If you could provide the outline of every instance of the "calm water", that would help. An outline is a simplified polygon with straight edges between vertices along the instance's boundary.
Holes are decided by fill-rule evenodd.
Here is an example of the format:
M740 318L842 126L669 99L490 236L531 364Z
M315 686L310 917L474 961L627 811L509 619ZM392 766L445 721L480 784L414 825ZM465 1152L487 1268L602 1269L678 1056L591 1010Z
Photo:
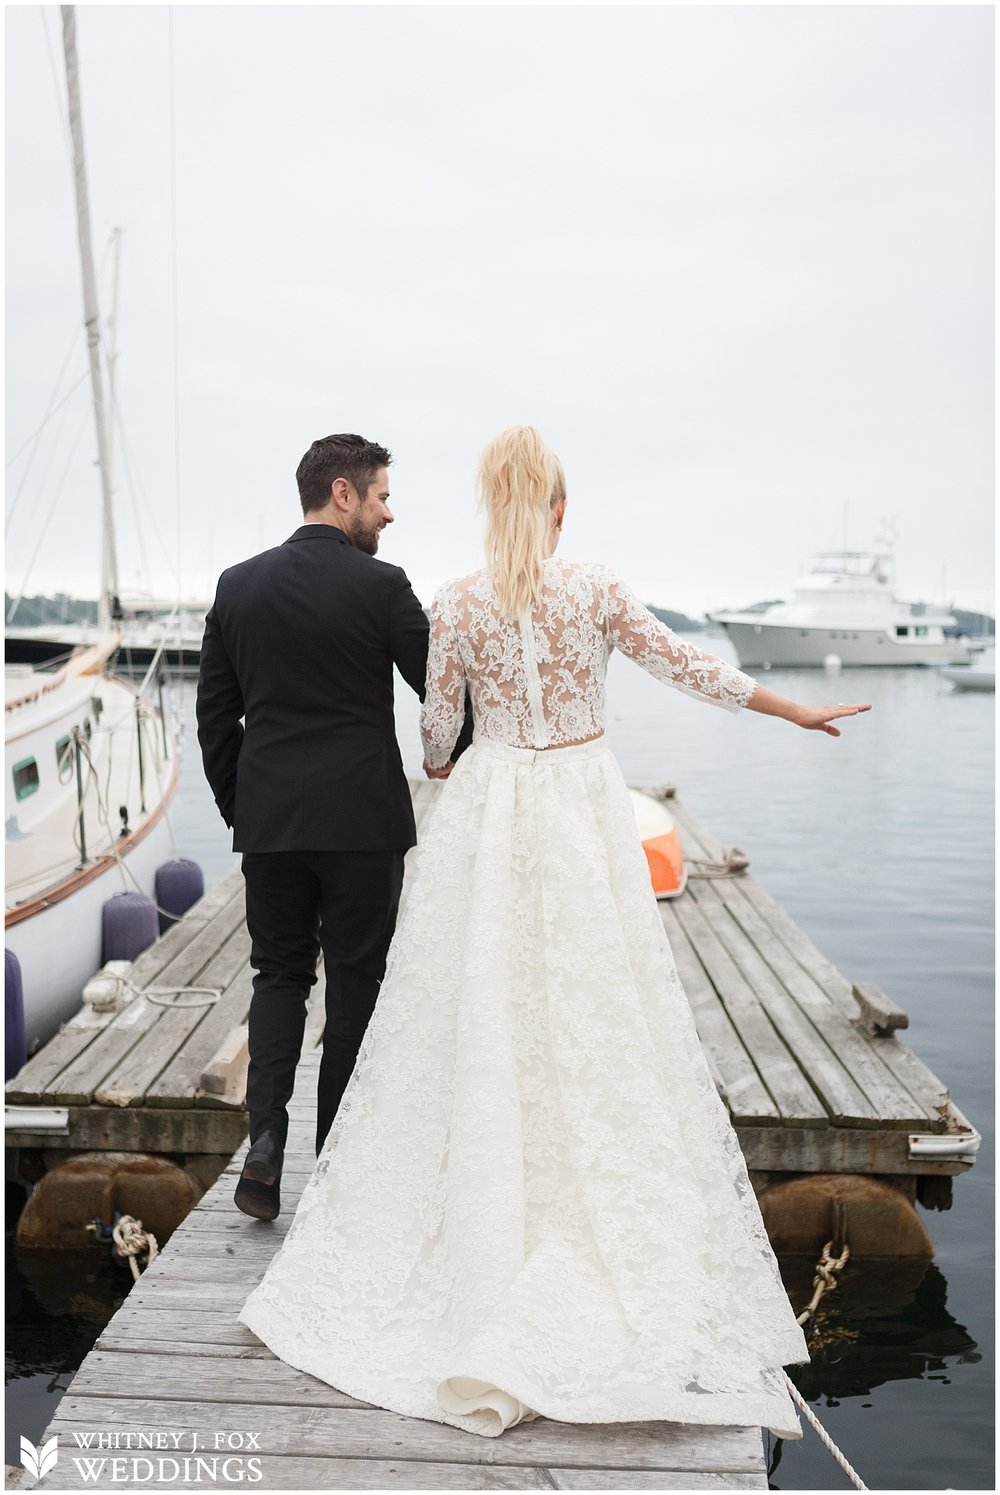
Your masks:
M845 1333L794 1375L808 1402L870 1487L884 1489L990 1489L994 1488L993 922L993 696L957 694L931 670L817 672L773 670L762 677L777 692L815 703L871 701L873 711L845 721L839 740L746 712L734 717L665 688L616 655L609 676L609 740L631 784L673 782L699 819L725 843L747 851L755 875L850 979L875 981L910 1014L905 1040L939 1076L984 1138L974 1170L955 1181L953 1210L921 1213L936 1245L936 1258L918 1282L905 1282L894 1268L875 1292L847 1278L836 1296L835 1324ZM8 1462L18 1463L18 1433L38 1439L83 1356L120 1299L125 1279L115 1270L90 1271L90 1280L26 1285L16 1273L8 1289ZM232 864L228 837L201 776L193 727L193 688L184 687L187 765L174 817L180 849L200 861L211 883ZM810 1427L798 1443L768 1439L773 1488L811 1490L852 1488ZM407 771L420 772L416 701L401 685L397 716ZM727 641L698 638L701 646L732 659Z

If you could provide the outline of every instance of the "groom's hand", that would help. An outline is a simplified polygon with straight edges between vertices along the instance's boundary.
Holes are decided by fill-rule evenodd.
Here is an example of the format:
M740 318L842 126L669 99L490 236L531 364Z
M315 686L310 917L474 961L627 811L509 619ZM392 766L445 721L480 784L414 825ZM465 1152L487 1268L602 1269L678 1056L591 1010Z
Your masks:
M431 767L425 758L423 764L423 768L425 773L429 779L446 779L450 774L455 764L450 761L442 767L438 768Z

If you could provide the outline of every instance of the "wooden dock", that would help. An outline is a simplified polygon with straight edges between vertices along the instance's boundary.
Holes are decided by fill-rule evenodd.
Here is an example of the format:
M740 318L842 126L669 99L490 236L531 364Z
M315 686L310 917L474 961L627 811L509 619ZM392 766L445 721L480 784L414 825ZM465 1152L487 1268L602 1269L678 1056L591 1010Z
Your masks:
M142 1275L81 1366L38 1445L59 1434L59 1461L39 1486L48 1489L109 1488L110 1476L85 1478L77 1459L123 1458L114 1487L172 1488L186 1482L169 1464L157 1480L158 1458L235 1456L229 1479L249 1480L249 1458L258 1460L257 1486L263 1490L424 1489L767 1489L762 1437L756 1428L705 1428L660 1422L588 1426L538 1419L488 1439L444 1424L406 1417L362 1403L277 1359L235 1317L285 1234L313 1162L318 1055L314 1050L298 1066L282 1184L282 1213L275 1222L258 1222L240 1214L231 1199L247 1144L174 1234L163 1252ZM136 1456L153 1461L154 1478L131 1476ZM111 1448L96 1446L101 1433L118 1438ZM219 1432L236 1435L216 1449Z
M914 1179L921 1198L920 1181L965 1172L973 1164L978 1134L950 1097L949 1089L897 1036L909 1019L873 984L843 976L748 871L724 877L691 877L683 896L659 906L703 1046L717 1074L750 1171L871 1174ZM679 827L686 858L721 864L725 849L674 795L667 803ZM919 1143L934 1137L934 1157Z
M780 1172L882 1175L902 1180L928 1205L945 1203L948 1177L972 1166L975 1129L954 1104L946 1087L897 1036L907 1017L874 987L842 975L748 871L720 877L691 875L684 894L659 906L709 1063L714 1070L755 1182ZM130 977L134 989L170 989L211 988L220 995L211 1005L172 1010L152 996L137 995L114 1015L81 1012L6 1085L7 1146L47 1152L101 1149L181 1155L230 1155L245 1137L246 1022L252 991L241 874L237 867L136 962ZM688 858L722 862L722 846L674 794L669 800ZM311 994L304 1052L321 1044L324 1015L321 980ZM432 805L441 783L412 783L418 825Z
M314 1159L315 1091L323 1024L322 981L314 988L292 1106L279 1220L265 1224L240 1215L231 1199L246 1147L245 1026L251 992L241 873L237 868L136 962L130 977L136 993L117 1014L79 1014L7 1085L7 1144L43 1171L81 1151L169 1154L179 1164L202 1157L208 1183L86 1357L41 1442L59 1434L60 1459L41 1484L52 1489L99 1488L128 1482L159 1489L192 1482L181 1466L146 1465L131 1479L132 1457L241 1459L241 1478L267 1489L767 1489L760 1429L649 1423L584 1426L538 1419L491 1439L368 1406L277 1360L235 1317L287 1230ZM906 1019L877 989L842 976L747 871L713 877L725 861L724 849L674 795L669 800L693 872L683 895L659 906L708 1059L731 1113L757 1192L782 1175L880 1175L939 1205L951 1176L972 1166L975 1132L941 1082L897 1036ZM174 1011L154 1000L162 989L183 994L204 987L217 996L209 1005ZM440 786L421 782L412 786L419 828ZM126 1461L104 1478L76 1460L113 1457Z
M242 873L237 866L135 962L128 981L139 992L151 987L154 996L136 995L114 1014L82 1009L6 1084L7 1146L173 1153L231 1154L245 1137L245 1070L234 1064L230 1082L209 1090L202 1082L246 1019L252 992ZM219 993L216 1001L173 1011L158 999L174 988L181 1002L191 987L209 988ZM41 1111L65 1111L65 1117L34 1114ZM317 1041L314 1021L310 1038Z

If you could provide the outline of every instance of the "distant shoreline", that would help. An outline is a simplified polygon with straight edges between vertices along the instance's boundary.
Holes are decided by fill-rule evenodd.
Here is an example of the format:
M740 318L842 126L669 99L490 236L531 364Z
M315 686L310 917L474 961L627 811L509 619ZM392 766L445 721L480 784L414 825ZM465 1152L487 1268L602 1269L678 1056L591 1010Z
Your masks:
M97 601L88 599L76 599L61 593L51 597L42 595L22 598L12 620L7 617L12 601L11 595L5 593L4 616L8 626L26 628L75 624L97 624ZM995 634L995 617L972 610L953 607L948 609L955 616L958 632L972 635ZM693 618L686 614L647 603L654 615L676 632L706 632L712 625L704 618ZM769 599L738 608L741 612L760 612L782 599ZM154 603L144 611L153 616L169 611L168 604ZM191 612L206 611L209 604L184 603L184 610ZM720 607L714 611L726 611Z

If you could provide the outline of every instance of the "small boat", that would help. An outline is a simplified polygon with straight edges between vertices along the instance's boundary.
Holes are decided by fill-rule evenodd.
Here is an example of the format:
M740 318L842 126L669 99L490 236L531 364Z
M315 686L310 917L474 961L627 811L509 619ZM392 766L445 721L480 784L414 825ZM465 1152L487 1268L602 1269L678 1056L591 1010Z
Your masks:
M653 891L658 900L673 898L683 892L687 881L687 869L678 831L672 817L663 804L649 795L635 790L629 790L638 830L649 868Z
M990 692L995 691L995 644L980 651L973 663L966 666L953 668L949 667L941 668L938 673L951 682L957 691L969 691Z
M882 666L966 664L971 656L966 639L947 635L944 630L957 627L952 613L902 601L896 595L890 551L842 551L822 552L814 556L807 572L795 582L792 600L773 603L759 611L709 613L709 620L722 625L735 647L740 668L800 666L823 667L831 655L843 666Z

